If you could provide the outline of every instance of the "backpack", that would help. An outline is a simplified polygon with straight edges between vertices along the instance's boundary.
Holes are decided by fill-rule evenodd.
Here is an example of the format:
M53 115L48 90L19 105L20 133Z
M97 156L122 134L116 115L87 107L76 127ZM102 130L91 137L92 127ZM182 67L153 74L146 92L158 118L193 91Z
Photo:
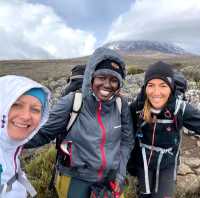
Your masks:
M70 75L67 79L67 83L66 85L61 92L61 95L62 97L70 93L70 92L74 92L81 89L83 80L83 78L86 66L85 64L78 64L80 65L75 65L72 69Z
M174 74L174 80L176 93L177 97L181 99L186 100L186 98L185 93L188 87L188 85L187 81L185 77L181 72L175 71Z

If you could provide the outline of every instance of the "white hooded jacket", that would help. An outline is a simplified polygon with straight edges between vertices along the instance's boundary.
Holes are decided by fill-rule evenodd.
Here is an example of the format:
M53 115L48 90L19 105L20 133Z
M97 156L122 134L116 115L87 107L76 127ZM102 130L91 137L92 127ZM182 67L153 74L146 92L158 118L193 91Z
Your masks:
M40 84L28 78L19 76L11 75L0 77L0 164L2 168L2 172L0 174L0 187L1 185L0 197L7 198L22 198L27 197L26 189L17 179L12 186L12 190L8 192L4 192L6 188L6 185L9 179L10 179L17 173L20 175L21 179L28 181L25 175L22 171L20 167L20 162L18 158L22 145L29 141L37 132L42 125L46 122L48 118L50 93L48 89ZM39 126L25 139L21 141L12 140L7 134L8 114L11 107L14 102L24 93L33 88L42 88L47 94L48 98L45 102L42 117Z

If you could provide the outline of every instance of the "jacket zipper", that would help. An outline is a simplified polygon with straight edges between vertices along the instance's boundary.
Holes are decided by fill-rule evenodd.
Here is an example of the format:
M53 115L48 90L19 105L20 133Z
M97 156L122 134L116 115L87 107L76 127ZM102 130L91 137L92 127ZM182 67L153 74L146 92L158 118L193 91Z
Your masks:
M102 102L100 101L98 105L97 114L97 119L101 129L101 133L102 137L100 145L100 149L102 162L100 167L98 171L98 176L100 180L103 176L103 172L106 167L107 162L106 161L106 155L104 145L105 147L106 139L106 130L103 124L101 116L102 106Z

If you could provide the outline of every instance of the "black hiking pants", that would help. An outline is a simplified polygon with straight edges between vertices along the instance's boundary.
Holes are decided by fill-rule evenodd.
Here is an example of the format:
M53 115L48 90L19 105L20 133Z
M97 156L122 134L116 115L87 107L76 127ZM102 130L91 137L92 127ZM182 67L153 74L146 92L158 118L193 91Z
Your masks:
M158 191L157 193L155 192L156 178L156 170L154 171L149 170L148 172L149 176L149 182L151 194L145 194L146 190L145 185L144 170L143 168L139 168L138 171L138 197L141 198L172 198L174 197L175 189L176 184L173 178L174 170L174 166L171 167L166 169L164 169L160 170L159 179Z

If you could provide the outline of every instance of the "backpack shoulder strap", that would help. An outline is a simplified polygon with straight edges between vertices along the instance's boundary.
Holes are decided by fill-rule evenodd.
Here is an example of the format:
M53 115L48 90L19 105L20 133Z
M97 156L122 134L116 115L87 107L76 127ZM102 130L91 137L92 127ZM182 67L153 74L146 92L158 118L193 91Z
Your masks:
M177 98L176 101L175 109L174 114L175 117L178 113L181 108L182 111L182 115L183 117L186 105L185 101L179 98Z
M174 180L176 180L177 174L178 158L180 153L182 141L182 134L183 130L182 132L183 129L179 129L178 132L180 140L179 141L177 151L175 157L174 176L173 174ZM175 110L174 112L174 116L178 116L177 115L180 109L182 110L182 117L184 114L186 105L186 101L185 101L182 99L178 97L176 100ZM177 123L176 124L177 126Z
M59 171L57 165L58 158L59 154L60 145L65 135L68 134L69 131L73 125L77 118L82 106L82 102L83 98L82 97L82 93L80 91L76 91L73 98L73 105L72 110L68 124L66 128L66 133L62 134L62 135L57 137L56 140L56 150L57 148L56 159L54 165L54 166L51 179L49 184L48 189L50 189L54 188L54 183L56 172Z
M116 99L117 106L120 113L121 115L122 107L122 101L121 97L117 96Z
M75 92L73 104L73 108L71 114L70 119L66 128L66 129L68 132L70 128L71 128L75 121L78 115L82 105L82 99L83 101L82 94L81 92Z
M72 126L76 119L78 115L82 105L82 99L83 101L82 94L81 92L75 92L74 98L73 107L71 114L70 119L66 128L68 132L69 130ZM116 100L117 106L120 113L121 115L122 103L122 99L119 97L117 97Z

